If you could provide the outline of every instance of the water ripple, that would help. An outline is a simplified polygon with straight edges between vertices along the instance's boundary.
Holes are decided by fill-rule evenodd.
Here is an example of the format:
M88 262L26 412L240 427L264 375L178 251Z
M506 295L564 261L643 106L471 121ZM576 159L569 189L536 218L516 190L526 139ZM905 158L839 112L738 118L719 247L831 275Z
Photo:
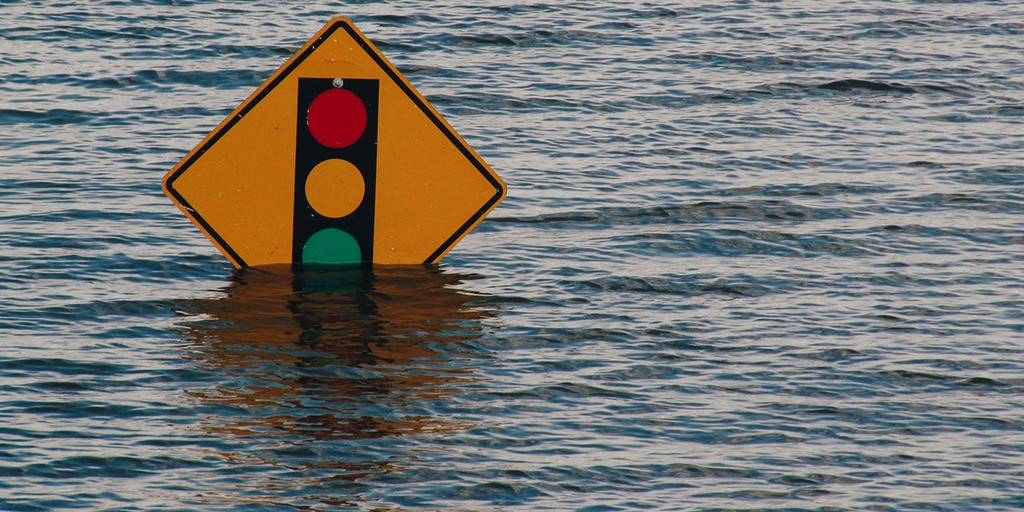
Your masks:
M1021 7L994 2L743 2L698 4L374 2L315 6L299 2L213 4L188 0L137 2L99 0L91 4L0 2L0 133L5 165L0 181L0 510L183 510L1014 510L1023 508L1021 390L1024 225L1022 101ZM437 266L298 273L289 268L234 270L161 193L159 179L331 17L347 14L510 185L509 198Z

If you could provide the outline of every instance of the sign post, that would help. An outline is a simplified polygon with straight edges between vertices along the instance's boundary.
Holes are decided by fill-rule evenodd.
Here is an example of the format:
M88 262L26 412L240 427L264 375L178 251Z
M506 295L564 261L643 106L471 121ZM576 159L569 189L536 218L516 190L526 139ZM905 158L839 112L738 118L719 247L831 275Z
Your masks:
M164 177L163 190L236 267L276 264L420 264L437 262L505 197L507 188L500 178L350 21L339 16L325 26Z

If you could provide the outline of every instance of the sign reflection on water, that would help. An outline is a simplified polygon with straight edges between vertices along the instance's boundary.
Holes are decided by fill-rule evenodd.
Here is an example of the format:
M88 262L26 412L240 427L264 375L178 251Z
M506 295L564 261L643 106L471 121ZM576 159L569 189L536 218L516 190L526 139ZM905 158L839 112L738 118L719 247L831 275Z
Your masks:
M187 324L185 335L190 358L216 375L208 388L187 390L190 394L211 405L225 406L209 419L208 431L233 436L280 437L296 441L377 438L460 429L470 426L436 412L465 385L475 381L471 340L481 337L482 321L490 316L478 295L459 290L458 285L469 277L420 266L395 268L315 270L293 273L290 268L237 270L222 298L195 301L201 320ZM339 467L348 467L352 461L339 461Z

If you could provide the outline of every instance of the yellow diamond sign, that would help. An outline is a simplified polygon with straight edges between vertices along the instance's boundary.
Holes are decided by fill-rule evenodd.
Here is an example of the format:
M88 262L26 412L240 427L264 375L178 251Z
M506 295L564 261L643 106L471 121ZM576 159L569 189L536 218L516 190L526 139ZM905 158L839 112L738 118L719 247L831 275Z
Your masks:
M164 177L164 191L236 267L276 264L419 264L436 262L482 220L506 195L506 185L404 77L347 18L338 17L324 27Z

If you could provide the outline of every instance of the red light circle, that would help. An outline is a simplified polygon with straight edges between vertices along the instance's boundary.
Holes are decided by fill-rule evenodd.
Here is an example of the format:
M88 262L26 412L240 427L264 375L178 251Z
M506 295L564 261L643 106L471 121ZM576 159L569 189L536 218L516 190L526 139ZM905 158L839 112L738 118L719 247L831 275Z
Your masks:
M367 126L367 114L366 107L356 94L344 89L333 88L321 93L311 102L307 115L307 124L311 134L319 143L331 148L341 148L346 147L354 143L361 137Z

